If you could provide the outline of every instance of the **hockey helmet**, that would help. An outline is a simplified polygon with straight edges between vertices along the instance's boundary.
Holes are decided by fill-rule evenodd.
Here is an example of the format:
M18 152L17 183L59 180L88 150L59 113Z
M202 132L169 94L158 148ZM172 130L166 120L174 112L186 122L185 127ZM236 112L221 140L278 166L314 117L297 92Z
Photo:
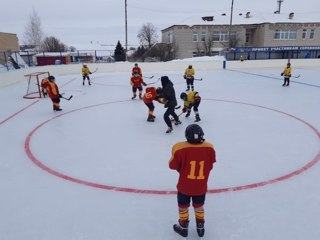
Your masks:
M188 68L191 69L192 67L192 65L189 65Z
M287 66L290 67L291 65L291 63L287 63Z
M187 94L184 92L183 91L180 95L180 99L185 100L183 101L187 101L188 97L187 99Z
M138 67L138 63L135 63L135 67Z
M199 125L195 124L191 124L186 128L185 132L185 136L187 140L187 142L192 143L200 143L206 140L203 138L204 134L204 133L202 129Z
M48 80L54 82L55 81L55 77L51 75L51 76L48 77Z

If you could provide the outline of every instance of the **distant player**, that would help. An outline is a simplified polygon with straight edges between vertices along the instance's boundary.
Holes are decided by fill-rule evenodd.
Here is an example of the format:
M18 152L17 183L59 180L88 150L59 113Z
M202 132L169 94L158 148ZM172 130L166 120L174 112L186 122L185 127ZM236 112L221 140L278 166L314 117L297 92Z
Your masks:
M205 220L205 214L204 207L208 181L210 173L216 160L216 154L213 146L210 142L205 142L203 129L199 125L195 124L190 124L185 131L186 142L179 142L172 146L172 156L169 161L169 168L175 170L179 173L179 178L177 186L178 191L177 196L179 215L179 219L178 224L174 224L173 227L174 231L183 237L188 237L189 213L189 208L192 199L192 205L194 209L197 231L199 237L203 237L205 232L204 226Z
M53 110L55 111L59 111L63 110L60 108L60 98L61 96L59 92L59 89L55 82L55 77L53 76L49 76L47 82L44 82L40 85L44 88L45 88L48 94L52 101L53 105Z
M138 63L135 63L134 67L132 69L132 76L136 71L142 78L142 71L140 67L139 68Z
M88 81L88 84L91 85L89 74L92 74L92 72L91 72L86 64L84 64L82 68L83 84L84 86L85 84L85 79L89 80Z
M135 99L136 97L136 93L138 89L139 91L139 98L142 99L142 89L143 91L142 84L143 86L147 86L147 85L142 78L141 75L138 74L138 72L134 72L130 80L130 84L132 87L132 89L133 95L131 99Z
M290 82L291 73L292 71L291 64L289 63L287 63L287 65L283 72L282 71L281 76L284 76L284 82L282 86L289 86Z
M159 99L159 94L161 94L162 90L162 88L158 87L159 88L153 87L147 87L146 90L146 92L143 97L143 100L145 104L148 108L148 116L147 121L150 122L154 122L156 117L153 114L155 107L153 103L154 99L155 100L161 103L162 103Z
M193 67L191 66L193 65L189 65L188 68L185 69L184 75L184 79L186 79L187 88L186 91L189 91L191 86L191 91L195 90L194 89L194 77L195 71Z
M193 108L195 115L195 122L201 121L199 114L198 108L200 104L201 100L201 98L198 93L199 92L191 91L187 93L184 93L186 92L181 93L180 97L184 102L184 106L182 110L185 114L186 111L187 113L185 117L189 117L191 113L192 108Z

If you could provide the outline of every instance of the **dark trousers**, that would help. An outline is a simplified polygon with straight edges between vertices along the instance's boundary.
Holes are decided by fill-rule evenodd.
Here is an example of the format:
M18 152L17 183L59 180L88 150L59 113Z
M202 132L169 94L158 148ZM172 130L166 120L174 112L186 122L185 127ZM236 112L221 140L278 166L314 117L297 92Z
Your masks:
M289 77L285 77L284 80L284 84L282 84L288 86L290 82L290 78Z
M175 107L168 107L165 113L164 114L164 120L166 123L168 127L172 128L172 124L171 120L169 116L171 115L174 119L176 121L180 120L179 119L179 118L175 112Z

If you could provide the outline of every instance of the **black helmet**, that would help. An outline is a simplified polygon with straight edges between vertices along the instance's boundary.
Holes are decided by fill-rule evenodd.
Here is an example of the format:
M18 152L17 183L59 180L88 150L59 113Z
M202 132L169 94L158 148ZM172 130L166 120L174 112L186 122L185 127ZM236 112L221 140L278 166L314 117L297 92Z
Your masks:
M203 138L204 134L203 130L202 129L199 125L195 124L191 124L186 128L185 132L185 136L188 142L191 143L199 143L204 141L205 139Z
M184 92L183 91L180 95L180 99L185 100L183 101L187 101L188 97L187 99L187 94Z
M55 81L55 77L51 75L51 76L48 77L48 80L51 81Z
M156 91L158 95L162 93L162 89L163 88L159 87L155 89L157 90Z
M192 65L189 65L188 68L191 69L192 67Z

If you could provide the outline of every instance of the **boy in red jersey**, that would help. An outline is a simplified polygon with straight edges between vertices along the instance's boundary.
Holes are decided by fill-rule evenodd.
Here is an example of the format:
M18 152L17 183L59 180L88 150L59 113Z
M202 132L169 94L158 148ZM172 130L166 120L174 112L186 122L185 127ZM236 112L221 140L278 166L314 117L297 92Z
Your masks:
M151 87L147 87L146 90L146 92L143 97L143 100L145 104L148 108L148 116L147 121L150 122L154 122L155 118L155 117L153 114L155 107L153 103L153 100L155 100L161 103L162 103L159 99L159 95L162 91L162 88L158 87L159 88Z
M179 178L177 186L178 193L177 194L177 198L179 210L179 223L173 225L174 231L183 237L188 237L189 213L189 208L191 199L195 214L198 236L203 237L205 232L204 227L205 218L204 217L204 206L207 189L207 184L210 172L213 167L213 165L216 161L216 156L214 148L212 144L208 142L205 142L203 130L198 124L190 124L185 131L185 136L188 142L177 142L172 148L172 156L169 161L169 165L170 169L177 170L179 173Z
M143 81L142 77L137 73L139 72L134 72L134 73L130 80L130 83L132 87L133 96L132 99L134 99L136 98L136 94L137 88L139 91L139 98L142 99L142 85L147 86L147 84Z
M142 78L142 71L140 67L139 68L138 63L135 63L134 67L132 69L132 74L133 76L136 71Z
M53 76L49 76L48 79L48 81L42 81L41 87L42 87L46 89L47 93L51 99L53 103L53 110L55 111L59 111L63 110L60 108L60 98L61 96L59 92L59 89L55 82L55 77Z

